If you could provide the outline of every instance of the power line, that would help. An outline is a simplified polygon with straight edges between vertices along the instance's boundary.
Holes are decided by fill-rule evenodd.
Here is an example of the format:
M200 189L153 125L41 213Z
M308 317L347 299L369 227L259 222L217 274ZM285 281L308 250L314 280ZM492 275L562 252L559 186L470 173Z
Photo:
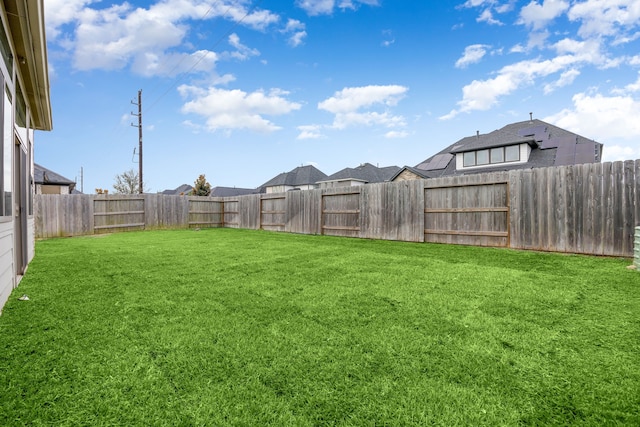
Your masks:
M181 82L184 78L190 72L201 62L202 62L207 55L207 53L203 53L193 65L186 71L177 76L174 81L157 99L152 102L151 106L147 107L147 111L149 111L159 103L161 99ZM241 19L235 22L211 47L212 50L219 45L231 32L245 20L247 16L255 10L263 1L259 0L252 8L248 9ZM224 18L229 11L231 7L230 5L222 18ZM177 66L173 68L176 69L184 60L179 62Z

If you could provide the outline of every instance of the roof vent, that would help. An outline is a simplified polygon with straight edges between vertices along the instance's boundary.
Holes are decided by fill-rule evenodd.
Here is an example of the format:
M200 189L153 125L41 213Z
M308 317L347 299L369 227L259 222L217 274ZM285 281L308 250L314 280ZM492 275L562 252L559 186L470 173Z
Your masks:
M530 113L530 122L533 122L532 114L534 113L530 112L529 115Z
M479 138L479 134L480 136L479 130L475 131L477 132L477 138Z

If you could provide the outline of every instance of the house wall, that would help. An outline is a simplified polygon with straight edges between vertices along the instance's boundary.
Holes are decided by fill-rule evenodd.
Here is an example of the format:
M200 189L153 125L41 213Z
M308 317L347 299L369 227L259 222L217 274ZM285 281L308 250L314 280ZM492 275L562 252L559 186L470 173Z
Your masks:
M281 193L286 192L292 190L310 190L318 188L313 184L306 184L308 185L303 185L291 186L285 185L266 187L266 193L268 194L277 193Z
M13 261L14 256L13 229L13 222L5 220L0 223L0 313L1 310L15 286L14 264Z
M34 175L33 152L33 141L34 129L51 130L51 120L47 66L44 33L43 0L13 0L0 2L0 89L0 139L0 313L35 254L35 220L33 214L33 201L34 187L31 183Z
M403 171L393 180L394 182L412 180L421 179L421 177L414 173L406 169Z
M318 187L314 184L310 184L306 185L301 185L294 187L300 190L312 190L317 188Z
M266 187L266 192L267 194L274 193L287 192L285 191L295 188L291 186L281 185L280 186L276 186Z
M366 182L358 180L353 180L347 179L349 180L345 180L329 181L321 182L319 188L322 189L328 188L345 187L358 186L366 184Z
M36 184L36 194L69 194L69 186L55 185L48 185Z

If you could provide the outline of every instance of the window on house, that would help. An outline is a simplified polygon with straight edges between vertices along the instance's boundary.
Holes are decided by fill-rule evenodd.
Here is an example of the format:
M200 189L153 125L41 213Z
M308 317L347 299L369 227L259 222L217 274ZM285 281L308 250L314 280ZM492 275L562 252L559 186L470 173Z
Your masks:
M10 77L13 72L13 62L10 45L6 34L2 27L3 27L0 22L0 57L6 68Z
M495 148L491 149L490 153L491 159L491 163L500 163L504 162L504 148L502 147L497 147L499 148Z
M520 147L516 145L512 146L505 147L505 160L506 162L510 162L519 161L520 159Z
M520 160L520 149L519 145L513 145L511 146L494 148L468 152L463 153L463 167L482 166L492 164L497 164L509 162L516 162Z
M476 165L475 152L466 152L464 153L463 154L463 163L464 167L474 166Z
M476 164L479 165L484 165L489 164L489 150L480 150L476 152Z

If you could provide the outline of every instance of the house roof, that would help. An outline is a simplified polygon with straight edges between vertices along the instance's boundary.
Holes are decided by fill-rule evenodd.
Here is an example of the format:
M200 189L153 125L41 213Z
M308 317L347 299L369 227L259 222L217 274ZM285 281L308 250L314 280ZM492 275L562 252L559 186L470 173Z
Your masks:
M231 187L227 187L215 186L211 191L210 196L215 197L231 197L258 193L258 190L254 189L241 188Z
M294 187L298 186L315 184L315 183L326 179L327 175L310 164L306 166L297 167L289 172L282 173L276 176L262 185L261 188L267 187L280 186L282 185Z
M397 166L392 166L380 168L369 163L364 163L355 168L345 168L327 177L319 182L353 180L362 181L366 183L374 183L388 181L401 169Z
M49 185L60 185L72 187L75 187L75 181L70 180L38 164L34 164L34 181L36 184Z
M406 166L396 173L392 178L396 177L404 170L409 170L425 178L491 172L508 170L600 162L602 158L603 145L587 138L537 119L513 123L486 134L479 134L463 138L420 163L413 168ZM532 148L528 161L524 163L504 163L493 166L461 170L456 169L455 154L503 146L520 144L528 143Z
M186 195L193 190L192 186L188 184L182 184L182 185L173 190L169 189L162 191L162 193L160 194L167 195L182 195L180 194Z

